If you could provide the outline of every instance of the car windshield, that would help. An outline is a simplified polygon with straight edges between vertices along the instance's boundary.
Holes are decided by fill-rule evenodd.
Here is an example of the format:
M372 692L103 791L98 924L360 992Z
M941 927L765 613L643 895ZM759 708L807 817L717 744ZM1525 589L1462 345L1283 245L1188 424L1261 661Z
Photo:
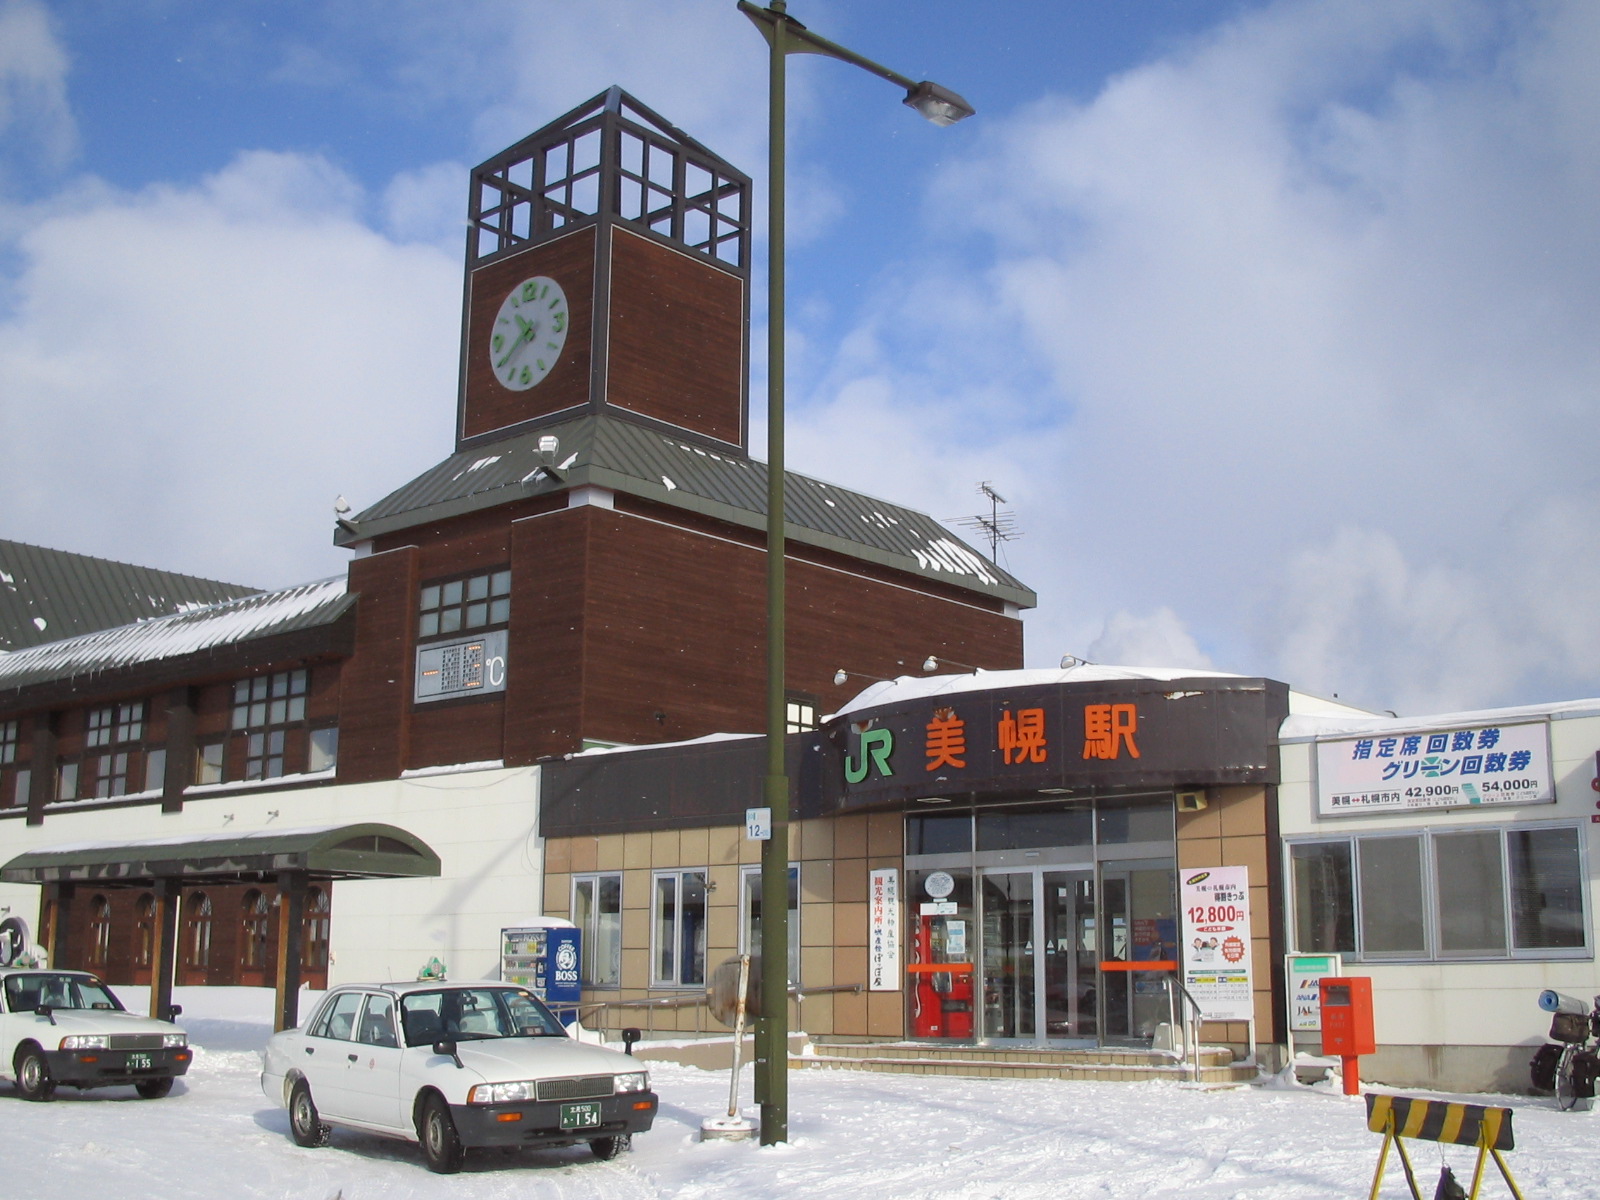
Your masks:
M63 973L42 972L7 976L5 983L6 1006L10 1012L32 1012L43 1004L58 1010L121 1010L122 1006L107 987L94 978Z
M486 986L410 993L401 998L402 1020L407 1046L430 1045L445 1038L458 1041L541 1036L566 1036L563 1026L542 1002L525 988Z

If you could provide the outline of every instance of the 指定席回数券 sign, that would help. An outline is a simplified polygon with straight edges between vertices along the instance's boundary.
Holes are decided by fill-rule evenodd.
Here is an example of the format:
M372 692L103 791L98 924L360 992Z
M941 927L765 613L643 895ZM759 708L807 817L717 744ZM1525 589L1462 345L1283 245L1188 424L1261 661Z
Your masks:
M1247 1021L1253 1017L1250 947L1249 885L1247 867L1239 866L1183 870L1179 872L1184 986L1199 1005L1203 1019Z
M1478 806L1553 803L1555 798L1546 722L1409 731L1377 732L1361 736L1318 741L1316 748L1318 813L1326 818L1375 812Z

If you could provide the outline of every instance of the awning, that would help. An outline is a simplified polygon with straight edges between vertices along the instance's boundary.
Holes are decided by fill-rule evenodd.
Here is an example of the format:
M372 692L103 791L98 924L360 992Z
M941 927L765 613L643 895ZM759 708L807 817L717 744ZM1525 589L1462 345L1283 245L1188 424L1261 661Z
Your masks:
M185 883L234 883L267 881L293 871L317 880L438 877L441 869L440 858L425 842L401 828L377 822L334 826L219 834L197 837L72 844L22 853L0 868L0 882L41 884L82 882L106 886L148 886L160 878Z

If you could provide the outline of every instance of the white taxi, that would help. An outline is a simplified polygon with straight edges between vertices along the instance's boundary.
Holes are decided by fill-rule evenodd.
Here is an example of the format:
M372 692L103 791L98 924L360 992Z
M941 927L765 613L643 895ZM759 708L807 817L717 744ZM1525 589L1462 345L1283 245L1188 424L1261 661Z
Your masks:
M185 1032L173 1023L130 1014L106 985L89 972L26 968L0 968L0 1077L10 1077L23 1098L40 1102L52 1099L59 1084L82 1089L131 1084L143 1098L160 1098L170 1093L175 1078L186 1073L192 1059Z
M598 1157L609 1160L630 1146L632 1134L650 1129L658 1106L645 1070L628 1054L576 1041L535 994L518 985L491 981L452 983L428 981L342 986L330 991L306 1023L272 1036L263 1054L262 1089L268 1098L289 1108L291 1138L302 1147L326 1145L331 1125L419 1142L429 1168L440 1173L459 1170L466 1150L477 1147L534 1148L587 1143Z

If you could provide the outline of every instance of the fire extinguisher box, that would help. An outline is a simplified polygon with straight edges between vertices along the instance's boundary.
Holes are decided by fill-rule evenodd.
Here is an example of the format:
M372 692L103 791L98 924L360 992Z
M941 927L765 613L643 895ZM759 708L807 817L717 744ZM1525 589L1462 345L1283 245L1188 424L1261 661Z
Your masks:
M1373 1054L1376 1050L1374 1027L1371 978L1366 977L1323 977L1319 982L1322 1017L1322 1050L1325 1055L1356 1056Z

